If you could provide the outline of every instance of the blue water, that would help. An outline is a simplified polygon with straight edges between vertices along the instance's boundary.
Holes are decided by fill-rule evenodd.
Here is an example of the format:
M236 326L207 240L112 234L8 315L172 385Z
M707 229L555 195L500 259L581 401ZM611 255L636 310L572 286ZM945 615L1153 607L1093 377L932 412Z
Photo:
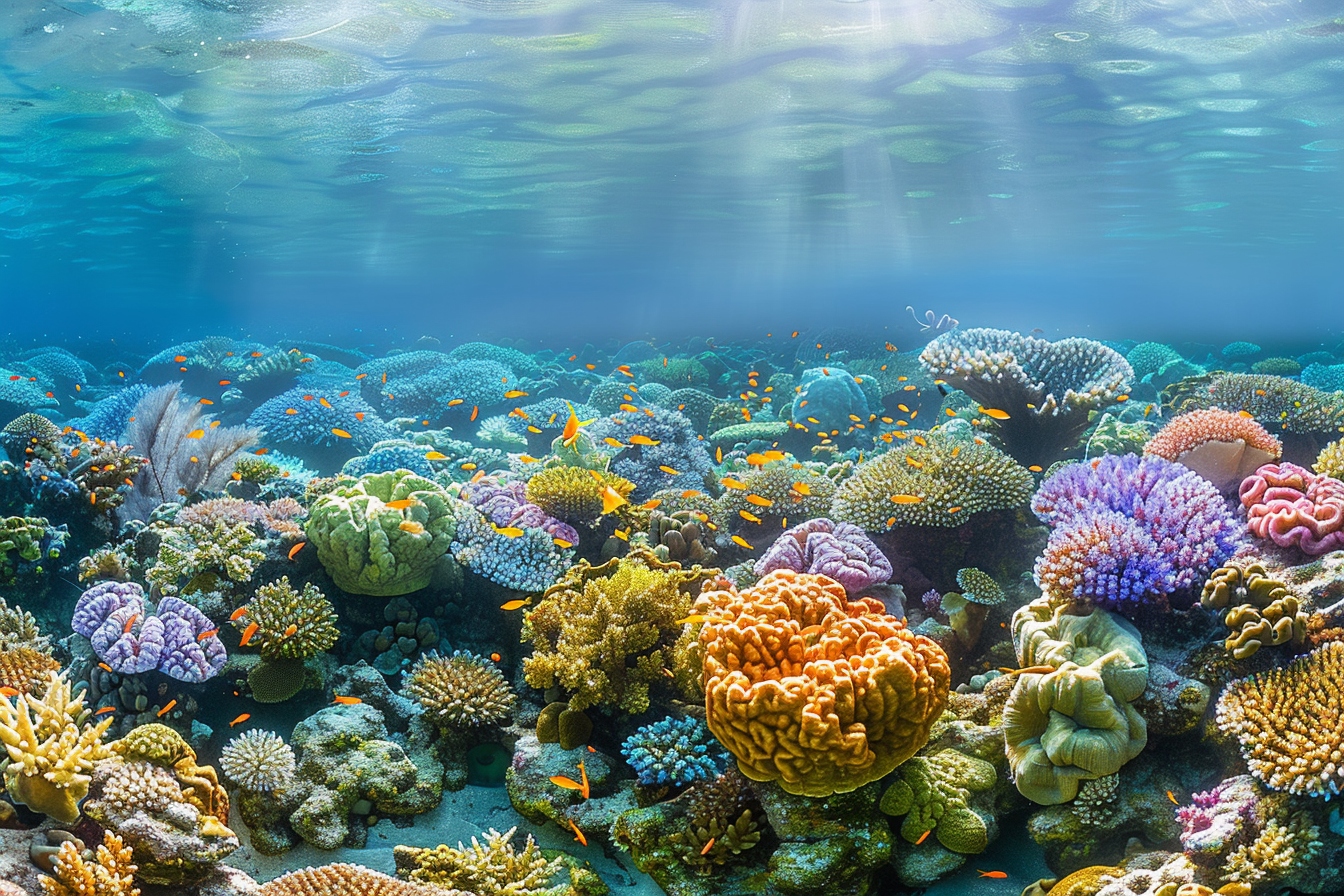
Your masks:
M1093 335L1223 339L1338 325L1341 292L1334 262L1344 219L1344 82L1337 3L1234 0L949 0L597 2L590 0L65 0L8 0L0 15L0 284L14 333L174 334L226 329L341 332L357 327L464 337L480 333L565 337L731 333L830 321L892 325L908 303L983 324Z

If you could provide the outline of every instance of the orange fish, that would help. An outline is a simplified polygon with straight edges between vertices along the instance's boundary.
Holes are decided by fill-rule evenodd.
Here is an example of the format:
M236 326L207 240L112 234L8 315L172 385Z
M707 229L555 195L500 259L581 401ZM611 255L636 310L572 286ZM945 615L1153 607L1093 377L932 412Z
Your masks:
M426 453L425 460L436 461L449 460L448 456L438 451L431 451Z
M204 435L204 429L196 429L187 434L186 438L193 439L202 439Z
M892 495L889 499L894 503L900 505L911 505L921 503L924 499L920 496L906 494Z
M525 391L515 389L504 392L504 398L509 399L514 399L520 397L525 397L529 395L529 393Z
M792 484L791 489L799 495L806 497L811 495L810 488L807 484L800 482L796 482Z
M681 472L672 467L667 465L660 465L658 468L660 471L672 476L679 476Z
M338 428L332 428L330 432L339 438L347 439L352 438L351 434L346 430Z
M726 488L739 490L747 488L746 484L732 477L725 476L720 480L720 484Z
M233 611L229 618L229 621L236 621L248 612L247 606L242 606Z
M1029 472L1038 473L1042 472L1043 468L1039 465L1032 465L1028 467Z
M297 555L307 543L306 540L305 542L301 542L293 546L289 551L287 556L289 560L293 561Z
M603 504L602 514L608 514L613 512L619 507L628 503L627 499L612 487L608 485L604 487L601 493Z
M701 492L693 489L689 489L682 492L680 496L681 498L686 499L696 497L701 495Z
M609 446L614 448L623 449L627 447L625 444L612 437L608 436L609 437L604 437L603 442Z
M473 422L477 419L479 411L479 407L474 404L472 410L469 416L469 421L473 421Z
M730 540L738 546L747 550L754 550L753 546L748 543L741 536L733 535Z
M104 662L99 662L98 667L109 673L114 673L114 669Z
M0 696L7 697L16 697L20 692L15 688L11 686L2 686L0 689Z
M515 526L505 527L500 527L496 526L495 531L508 538L514 538L521 537L524 533L523 529Z
M256 622L252 622L245 629L239 646L242 647L248 645L251 639L257 632L259 628L259 624Z
M678 625L687 624L697 624L705 621L706 617L701 614L693 614L674 621L674 624Z
M749 494L744 497L747 503L762 507L770 507L773 503L771 500L756 494Z
M618 406L621 411L628 413L637 413L639 409L634 405L627 403L623 403Z
M417 503L417 499L413 498L405 498L387 502L384 506L394 510L404 510Z
M931 832L931 830L927 830L923 832L915 842L916 847L922 844L927 838Z
M530 604L532 598L514 599L506 602L500 606L500 610L511 611L520 609Z
M710 837L701 849L699 854L702 856L706 855L713 847L716 841L716 837Z
M561 538L556 537L552 539L554 544L562 549L567 549L573 547L573 543Z
M660 440L656 440L641 434L636 434L630 438L631 444L643 446L656 446L660 444Z
M204 631L197 635L197 641L202 642L210 638L218 635L219 630L218 628Z
M1007 879L1009 875L1005 872L1001 871L984 871L977 869L981 878L1002 879Z
M139 614L134 614L124 623L123 633L129 633L134 625L140 618Z
M108 707L104 707L98 710L94 714L95 716L108 714L116 711L116 707L109 706Z
M291 623L285 630L282 637L291 637L296 634L298 629L297 624Z
M170 712L177 706L177 699L172 699L157 713L157 717L161 718Z
M1179 802L1171 790L1167 790L1166 793L1167 798L1175 805L1179 805Z
M229 727L234 727L250 719L252 715L249 713L242 713L229 723Z
M550 782L565 789L581 791L583 788L581 783L563 775L556 775L549 778Z
M661 499L650 499L639 506L642 508L651 510L655 509L661 505L662 501Z
M447 403L447 407L454 407L464 403L464 399L457 398L451 400Z
M498 652L490 654L490 659L494 662L500 662L502 658Z
M343 705L356 705L362 703L362 699L357 697L336 694L338 695L334 695L333 703Z
M1010 419L1010 415L1006 412L1000 409L987 408L981 408L981 412L985 415L997 420L1005 420Z
M583 833L572 820L567 819L567 823L576 835L576 839L581 845L586 847L588 844L585 836Z
M746 510L739 510L739 516L743 519L756 524L760 524L762 522L760 518Z
M411 520L403 520L399 525L399 530L415 535L423 534L426 531L423 525L418 522Z

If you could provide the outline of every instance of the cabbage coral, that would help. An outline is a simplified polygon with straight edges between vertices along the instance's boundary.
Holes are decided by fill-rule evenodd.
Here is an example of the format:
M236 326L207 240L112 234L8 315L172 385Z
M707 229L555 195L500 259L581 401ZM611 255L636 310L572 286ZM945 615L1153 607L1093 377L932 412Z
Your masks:
M1013 508L1027 503L1035 483L1031 473L1002 452L978 438L966 438L934 430L921 437L925 444L909 441L859 465L837 490L830 515L837 520L852 523L870 532L882 532L898 525L949 527L959 526L976 513Z
M305 531L317 550L320 563L341 589L354 594L389 597L411 593L428 585L438 562L449 550L457 526L449 495L435 483L403 471L367 475L352 485L340 485L314 502Z

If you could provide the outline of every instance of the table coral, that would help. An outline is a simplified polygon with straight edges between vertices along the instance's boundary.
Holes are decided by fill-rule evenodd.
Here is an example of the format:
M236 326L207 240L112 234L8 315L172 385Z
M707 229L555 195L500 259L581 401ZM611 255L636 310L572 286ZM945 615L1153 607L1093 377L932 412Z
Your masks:
M313 503L305 530L318 552L319 561L341 589L354 594L388 597L411 593L427 586L441 557L449 550L456 528L456 518L450 506L451 497L434 482L404 471L367 475L352 485L340 485Z
M968 803L972 794L991 790L998 779L993 764L954 750L943 750L931 756L910 758L897 769L899 779L889 787L882 797L880 808L888 815L905 817L901 827L901 836L910 843L920 842L930 830L943 846L957 853L972 854L983 852L989 843L986 821Z
M92 860L85 860L74 840L66 840L59 848L51 877L43 876L40 880L44 896L139 896L141 890L134 885L134 876L138 868L132 861L132 852L115 833L106 830L103 842L97 849Z
M1259 538L1268 538L1281 547L1295 547L1311 557L1344 548L1344 481L1317 474L1297 465L1285 462L1262 466L1242 482L1239 491L1240 500L1247 513L1247 523L1251 532Z
M1225 734L1235 738L1253 775L1272 789L1295 794L1328 798L1339 793L1344 780L1344 765L1339 759L1344 721L1344 643L1333 642L1282 667L1232 682L1218 700L1216 711L1217 727Z
M1024 672L1018 675L1002 714L1007 753L1019 793L1044 806L1073 800L1082 781L1113 774L1142 751L1148 740L1145 722L1131 704L1143 694L1148 679L1148 662L1138 633L1129 623L1100 609L1085 616L1070 615L1064 606L1053 606L1048 598L1040 598L1014 613L1012 631L1021 668L1054 667L1052 672Z
M1144 453L1176 462L1198 473L1223 491L1234 487L1263 464L1277 460L1282 454L1282 443L1252 418L1218 408L1191 411L1173 418L1144 446Z
M946 704L951 673L944 653L934 642L909 632L902 623L884 614L880 602L866 598L850 603L843 586L825 577L778 569L741 593L723 578L712 583L695 602L694 612L705 617L699 640L703 648L707 719L711 731L733 753L743 774L757 781L776 781L789 793L818 796L853 790L882 777L919 750Z
M1076 442L1089 423L1088 411L1099 410L1127 393L1135 374L1123 356L1098 342L1075 337L1052 342L1004 330L975 328L945 332L926 345L919 359L929 373L943 379L987 408L1002 412L1007 416L996 420L996 431L1011 454L1024 463L1044 465L1056 459Z
M88 724L83 692L75 697L67 677L53 672L41 698L26 693L10 699L0 699L0 742L6 750L0 769L9 798L64 823L73 823L79 816L79 803L88 793L94 763L110 754L101 739L114 720L106 718L95 724Z
M858 526L843 522L837 523L823 517L809 520L789 529L774 542L754 565L756 576L763 576L776 569L786 569L827 576L841 583L849 594L859 594L871 586L884 583L890 579L893 570L890 562Z
M1295 434L1331 433L1344 423L1344 395L1328 392L1283 377L1259 374L1217 373L1208 377L1186 380L1182 388L1173 389L1172 407L1179 412L1200 408L1217 407L1231 412L1244 411L1278 431Z
M1216 570L1206 582L1201 595L1201 605L1207 609L1223 611L1223 623L1231 631L1223 646L1238 660L1249 658L1261 647L1304 642L1308 615L1302 610L1298 597L1290 592L1285 584L1269 577L1264 565L1257 562L1232 562Z
M975 514L1018 507L1028 501L1035 483L1031 473L1002 452L977 437L966 437L934 430L921 437L925 444L907 441L863 463L838 487L830 515L837 520L852 523L870 532L884 532L897 525L949 527L959 526Z
M533 654L522 662L527 684L543 690L557 686L570 694L569 707L578 711L597 706L634 714L648 709L650 686L664 680L663 669L671 663L670 648L683 630L678 621L689 614L692 602L690 592L710 576L698 566L684 571L678 564L663 564L650 551L632 548L629 555L595 567L584 561L569 570L526 615L522 638L533 643Z

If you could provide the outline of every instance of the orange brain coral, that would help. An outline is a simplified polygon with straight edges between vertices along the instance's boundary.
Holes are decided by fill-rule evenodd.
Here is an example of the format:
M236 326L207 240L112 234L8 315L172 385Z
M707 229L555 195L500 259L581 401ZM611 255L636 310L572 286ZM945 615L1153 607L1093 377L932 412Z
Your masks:
M699 635L704 654L707 723L712 733L734 754L743 773L756 781L776 780L789 793L818 797L853 790L886 775L926 743L933 723L946 708L951 674L946 655L935 642L910 632L870 597L849 603L843 586L827 577L779 569L740 594L725 578L709 582L697 600L694 612L707 617Z

